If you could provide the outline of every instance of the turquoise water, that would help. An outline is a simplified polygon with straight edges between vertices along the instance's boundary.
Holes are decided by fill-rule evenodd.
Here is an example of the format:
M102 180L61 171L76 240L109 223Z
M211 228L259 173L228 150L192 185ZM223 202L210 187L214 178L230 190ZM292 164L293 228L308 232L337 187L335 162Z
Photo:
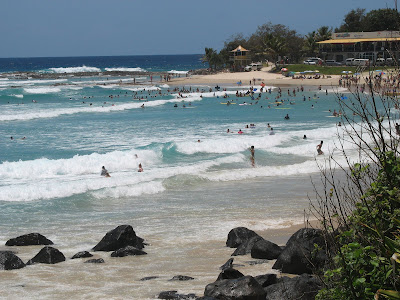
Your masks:
M11 78L0 80L0 245L12 237L31 232L40 232L55 242L57 247L68 256L83 250L90 250L106 232L121 224L131 224L138 234L150 243L148 259L124 260L124 265L137 268L133 280L146 276L161 275L157 283L136 283L119 293L140 299L151 298L162 289L174 289L174 285L165 279L181 273L199 278L194 284L179 287L184 291L201 293L202 288L218 274L217 266L227 260L231 251L223 247L228 232L232 227L245 226L258 231L274 228L283 228L303 222L303 212L308 206L308 195L312 190L309 177L317 175L316 146L323 139L323 150L334 149L335 136L341 129L337 127L338 118L332 118L329 110L338 109L333 89L328 88L328 94L315 88L288 97L286 88L282 92L285 103L278 107L274 102L279 91L271 86L271 93L263 92L258 102L247 97L236 98L236 90L245 91L250 87L223 86L227 91L216 92L213 86L185 86L192 92L183 92L183 98L166 83L150 83L146 77L139 78L140 85L132 85L132 77L93 77L50 80L19 80ZM91 267L78 267L77 262L68 261L58 266L37 266L0 274L0 280L6 296L41 298L50 294L77 298L106 296L121 285L115 278L115 268L128 273L117 260L104 256L107 263L100 273ZM70 279L77 273L96 274L88 284L94 288L82 292L86 284ZM18 248L21 257L26 261L38 251L38 247ZM102 165L110 172L111 178L100 177ZM249 148L255 145L255 166L251 162ZM56 279L58 272L65 272L67 279ZM268 122L274 129L276 135L269 135ZM143 164L144 172L138 173L138 163ZM234 104L225 106L226 100L233 100ZM255 124L255 128L245 128L250 124ZM283 119L287 113L291 120ZM147 101L137 99L147 96ZM240 128L245 134L237 134Z

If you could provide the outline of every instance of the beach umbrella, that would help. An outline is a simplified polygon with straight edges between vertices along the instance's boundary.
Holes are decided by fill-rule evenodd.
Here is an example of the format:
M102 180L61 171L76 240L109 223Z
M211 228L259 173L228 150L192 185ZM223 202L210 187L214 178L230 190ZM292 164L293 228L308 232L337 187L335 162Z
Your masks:
M373 72L382 72L382 70L376 70Z
M281 71L283 72L287 72L289 70L286 68L282 68Z
M347 74L351 74L353 72L351 71L342 71L342 73Z
M315 73L319 73L321 71L317 70L314 70Z
M359 73L355 73L354 75L358 75L357 76L362 74Z

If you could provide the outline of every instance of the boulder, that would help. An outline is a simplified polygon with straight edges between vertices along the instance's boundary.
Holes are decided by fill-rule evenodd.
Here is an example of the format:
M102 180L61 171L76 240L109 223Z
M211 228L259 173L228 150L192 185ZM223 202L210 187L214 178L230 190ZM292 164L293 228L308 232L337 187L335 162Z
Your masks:
M126 246L126 247L119 249L111 253L111 257L122 257L129 256L142 255L146 255L147 253L143 251L132 246Z
M40 250L38 254L27 262L27 266L35 263L54 264L64 261L65 261L65 257L62 252L61 252L57 249L50 246L45 246Z
M229 259L228 260L228 261L221 266L220 267L220 268L218 269L223 270L227 269L232 268L233 260L235 259L231 258Z
M303 228L296 232L289 240L285 248L276 261L272 268L275 269L280 269L283 273L300 274L306 273L311 274L313 269L319 269L324 266L326 259L326 255L324 250L324 239L322 235L322 231L317 229ZM322 250L316 251L314 244L316 244L322 248Z
M277 245L271 242L264 239L259 239L254 245L251 249L251 257L254 258L263 259L267 259L271 260L273 259L277 259L280 254L281 254L283 250Z
M143 243L143 239L137 236L136 236L135 232L132 227L133 226L127 225L120 225L114 229L106 233L106 234L102 239L93 249L95 251L114 251L123 248L127 246L132 246L139 249L143 249L144 247Z
M267 274L263 275L259 275L255 277L254 277L260 285L264 288L270 285L278 283L277 275L275 274Z
M265 292L261 285L251 276L244 276L237 279L226 279L215 282L207 285L205 289L204 296L213 297L217 299L233 299L254 300L258 300L265 299Z
M233 252L231 256L235 256L244 255L251 253L251 249L253 248L254 244L261 240L263 240L263 238L257 235L253 237L239 245L237 249Z
M304 274L293 278L282 278L279 283L274 284L268 286L264 289L266 293L266 300L296 299L303 300L313 300L318 292L321 288L321 282L316 278L308 274Z
M31 233L24 235L20 236L8 240L5 245L8 246L21 246L40 245L52 245L53 243L52 241L48 239L44 236L38 233Z
M234 248L238 247L239 245L247 241L251 238L259 235L253 231L248 229L244 227L238 227L233 229L229 232L227 239L226 244L227 247Z
M245 276L241 272L235 269L231 268L230 268L222 271L219 275L216 281L222 280L225 279L235 279Z
M8 270L19 269L25 267L25 265L22 260L11 251L0 251L0 270Z
M79 252L72 256L71 259L84 258L92 257L93 255L87 251L83 251Z
M182 294L177 294L177 291L163 291L158 295L158 299L173 299L186 300L197 299L196 295L194 294L190 294L186 295Z
M105 261L101 258L97 259L90 259L85 261L84 263L95 263L93 264L105 263Z
M175 276L171 279L168 281L184 281L193 280L195 279L189 276L181 275L177 275Z
M156 279L160 277L158 276L147 276L149 277L144 277L139 280L141 281L146 281Z

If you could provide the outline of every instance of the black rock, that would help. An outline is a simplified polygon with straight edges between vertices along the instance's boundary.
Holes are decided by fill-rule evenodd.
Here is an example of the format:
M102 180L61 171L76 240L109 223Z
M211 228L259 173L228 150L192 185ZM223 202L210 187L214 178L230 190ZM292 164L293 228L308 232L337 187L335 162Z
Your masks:
M235 269L231 268L230 268L222 271L219 275L216 281L222 280L225 279L236 279L244 276L241 272Z
M256 242L257 242L264 239L263 238L259 236L255 236L253 237L239 245L237 249L233 252L231 256L245 255L251 253L251 250Z
M0 251L0 270L8 270L19 269L25 267L25 265L22 260L11 251Z
M228 261L221 266L220 267L220 268L218 269L223 270L227 269L232 268L233 260L235 259L231 258L229 259L228 260Z
M263 275L259 275L255 277L254 277L260 285L264 288L270 285L278 283L277 275L275 274L267 274Z
M146 255L147 253L143 251L132 246L126 246L126 247L119 249L111 253L111 257L122 257L129 256L142 255Z
M271 242L264 239L261 239L255 243L251 250L251 257L254 258L263 259L267 259L271 260L273 259L277 259L278 257L282 252L283 251L280 246L277 245Z
M239 245L247 241L251 238L259 235L253 231L248 229L244 227L238 227L233 229L229 232L227 239L226 244L227 247L234 248L238 247Z
M134 230L133 230L132 226L128 225L121 225L108 232L102 239L93 249L95 251L114 251L123 248L127 246L132 246L139 249L143 249L144 247L143 243L143 239L137 236L136 235Z
M265 259L265 260L260 259L262 260L250 261L246 261L247 264L251 265L255 265L264 264L269 262L270 261Z
M307 273L311 274L313 269L319 269L324 266L326 259L326 255L324 250L324 240L321 230L315 229L303 228L296 232L289 240L285 248L276 261L272 268L275 269L280 269L283 273L300 274ZM322 248L322 250L316 251L314 244L316 244Z
M101 258L97 259L90 259L85 261L84 263L95 263L93 264L105 263L105 261Z
M189 276L179 275L174 276L172 279L168 280L170 281L184 281L193 280L195 279Z
M72 256L71 259L84 258L92 257L93 255L87 251L83 251L79 252Z
M158 299L171 299L184 300L195 299L197 298L195 294L190 294L186 295L182 294L177 294L177 291L163 291L158 295Z
M313 300L318 292L321 288L321 282L316 278L308 274L304 274L293 278L285 278L278 283L274 284L268 286L264 289L266 293L266 300L296 299L303 300Z
M149 276L147 277L141 278L140 281L146 281L156 279L160 277L158 276Z
M38 254L27 262L27 266L35 263L54 264L65 261L65 257L62 252L61 252L57 249L50 246L45 246L40 250Z
M236 279L228 279L217 281L213 283L207 285L205 289L204 296L213 297L217 299L235 299L258 300L265 299L265 292L261 285L251 276L246 276Z
M48 239L44 236L38 233L31 233L24 235L20 236L8 240L5 245L8 246L20 246L39 245L52 245L53 243L52 241Z

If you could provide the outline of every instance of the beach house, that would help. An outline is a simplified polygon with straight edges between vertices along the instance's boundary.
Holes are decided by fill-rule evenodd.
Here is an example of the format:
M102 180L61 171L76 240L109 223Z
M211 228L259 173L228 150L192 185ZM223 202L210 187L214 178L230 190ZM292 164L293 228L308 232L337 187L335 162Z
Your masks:
M385 64L389 65L399 61L400 57L400 51L399 47L400 43L400 31L381 31L377 32L355 32L333 33L331 39L318 42L319 46L319 52L320 56L324 61L329 60L333 60L339 62L344 62L349 59L368 59L371 64Z

